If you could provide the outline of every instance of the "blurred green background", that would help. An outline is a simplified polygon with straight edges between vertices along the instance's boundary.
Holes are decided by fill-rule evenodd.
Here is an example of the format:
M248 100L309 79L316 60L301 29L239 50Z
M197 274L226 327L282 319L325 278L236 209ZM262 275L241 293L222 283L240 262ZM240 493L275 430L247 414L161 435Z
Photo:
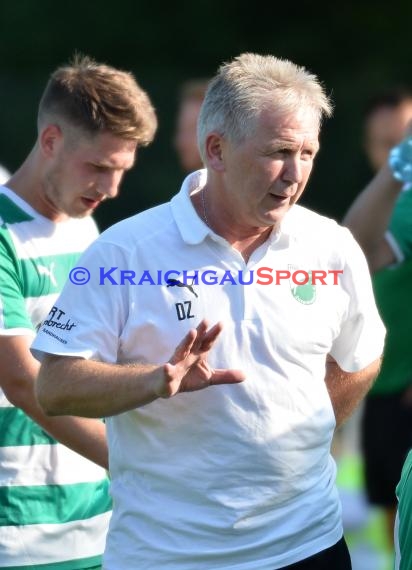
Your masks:
M75 0L65 3L49 0L0 0L0 161L11 171L24 159L34 142L37 104L48 75L58 65L66 62L76 50L108 63L134 72L139 82L149 93L156 107L160 125L155 143L139 152L137 167L126 176L120 198L101 207L95 215L101 229L124 217L170 198L178 189L183 176L172 145L179 85L186 79L213 75L219 64L245 51L254 51L291 59L319 76L335 103L335 115L323 126L320 151L311 181L302 199L306 205L339 220L353 198L369 178L362 149L362 112L368 97L382 88L396 84L412 85L411 44L412 1L327 3L302 1L286 3L234 0L212 0L153 2L137 0L99 1Z

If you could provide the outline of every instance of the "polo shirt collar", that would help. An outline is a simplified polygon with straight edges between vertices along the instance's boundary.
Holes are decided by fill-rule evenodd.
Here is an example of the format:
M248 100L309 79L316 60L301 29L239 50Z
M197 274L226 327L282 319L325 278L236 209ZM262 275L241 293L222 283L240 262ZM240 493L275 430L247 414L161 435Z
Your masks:
M199 191L206 185L207 179L207 169L201 169L190 174L185 178L178 194L173 197L170 203L173 217L184 242L193 245L201 243L209 234L215 239L219 237L206 224L197 213L194 207L190 197L193 192ZM277 243L280 238L286 239L290 235L293 225L294 213L295 205L286 215L281 225L281 230L276 232L272 231L269 241L270 245Z
M196 211L191 200L190 196L193 192L198 191L206 185L207 177L207 171L203 169L189 174L184 180L180 192L172 198L171 203L172 214L182 238L185 243L194 245L202 242L206 236L213 232L199 216Z

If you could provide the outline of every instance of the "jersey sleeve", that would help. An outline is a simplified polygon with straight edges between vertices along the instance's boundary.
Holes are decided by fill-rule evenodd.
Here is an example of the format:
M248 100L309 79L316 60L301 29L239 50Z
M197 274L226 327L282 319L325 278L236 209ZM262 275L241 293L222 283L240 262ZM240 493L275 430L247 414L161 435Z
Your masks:
M369 269L364 255L360 247L347 229L343 229L343 238L341 246L343 273L340 279L342 285L348 298L348 308L343 318L338 336L334 340L330 353L342 369L348 372L355 372L364 368L380 357L383 351L385 335L385 328L379 314L375 301Z
M113 284L110 278L103 278L114 267L127 267L127 254L120 246L98 239L89 246L69 273L69 277L59 297L40 327L31 349L35 357L41 360L43 353L74 356L113 363L117 361L119 339L128 315L127 285Z
M24 335L29 334L34 335L34 328L27 311L24 295L22 278L19 270L19 266L14 246L7 229L0 228L0 335Z

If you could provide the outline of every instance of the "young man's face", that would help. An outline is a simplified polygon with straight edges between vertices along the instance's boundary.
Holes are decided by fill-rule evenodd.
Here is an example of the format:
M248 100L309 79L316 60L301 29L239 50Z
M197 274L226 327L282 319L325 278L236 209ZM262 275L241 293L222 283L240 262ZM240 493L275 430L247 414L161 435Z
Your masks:
M90 138L80 134L74 139L69 140L63 136L54 143L53 153L48 157L44 172L42 194L43 206L50 211L50 217L55 220L66 216L80 218L91 214L104 199L116 197L124 173L132 167L135 161L136 141L124 139L106 132Z

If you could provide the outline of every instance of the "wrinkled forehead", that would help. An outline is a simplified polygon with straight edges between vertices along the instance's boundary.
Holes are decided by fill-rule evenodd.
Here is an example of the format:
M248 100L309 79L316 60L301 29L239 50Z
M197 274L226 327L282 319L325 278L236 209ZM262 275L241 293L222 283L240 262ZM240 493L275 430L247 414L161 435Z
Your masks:
M273 121L283 124L287 122L291 123L305 125L312 130L320 131L321 113L319 109L313 105L299 101L299 100L284 103L281 101L273 101L269 100L262 103L258 111L257 117L263 117L266 121L270 116Z
M310 107L285 110L274 106L267 106L259 112L252 130L253 134L263 136L269 139L292 140L298 140L305 141L314 146L318 146L320 121L316 112Z

